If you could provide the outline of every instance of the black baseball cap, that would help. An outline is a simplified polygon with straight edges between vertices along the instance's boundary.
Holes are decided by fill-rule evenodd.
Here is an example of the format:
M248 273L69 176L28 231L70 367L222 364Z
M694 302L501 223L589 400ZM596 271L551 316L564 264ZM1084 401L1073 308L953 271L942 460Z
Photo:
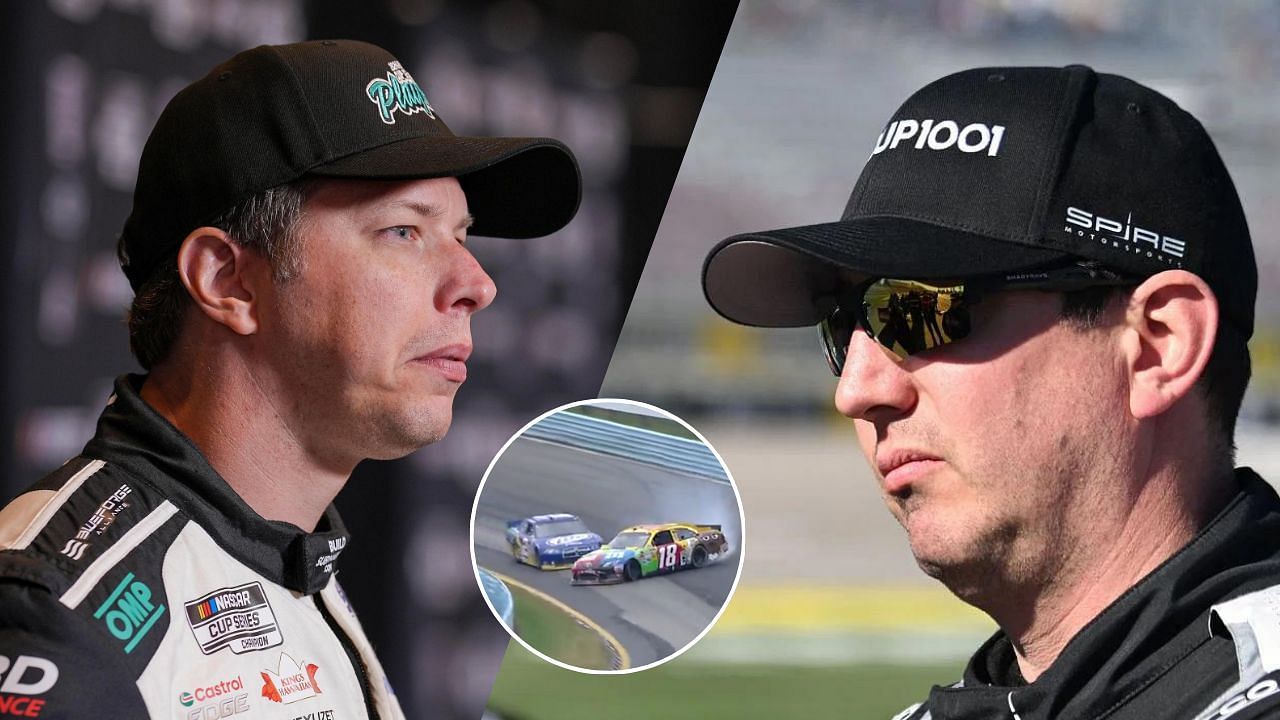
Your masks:
M971 69L942 78L917 91L899 109L876 141L839 222L736 235L714 246L703 266L703 288L710 305L725 318L748 325L776 327L815 325L830 312L837 287L859 277L951 279L1005 274L1073 260L1091 260L1139 278L1177 267L1203 277L1218 298L1224 322L1249 337L1253 328L1257 270L1248 228L1235 187L1213 143L1199 122L1168 98L1129 79L1076 65L1063 68L1019 67Z
M372 44L349 40L323 40L255 48L239 53L178 93L164 109L143 150L131 212L119 240L120 262L135 292L190 232L256 193L307 176L375 179L459 178L475 221L472 234L516 238L538 237L559 230L575 215L582 194L578 165L571 151L556 139L533 137L455 137L405 67L387 51Z

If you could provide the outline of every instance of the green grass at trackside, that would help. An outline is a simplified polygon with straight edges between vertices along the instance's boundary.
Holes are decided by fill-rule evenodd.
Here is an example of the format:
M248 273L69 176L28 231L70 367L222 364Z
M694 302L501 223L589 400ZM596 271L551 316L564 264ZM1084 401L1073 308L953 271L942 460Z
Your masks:
M963 668L957 665L905 666L859 664L825 667L682 662L680 658L659 667L627 675L599 676L570 672L543 662L513 642L508 649L488 706L507 720L652 720L656 718L709 718L758 719L831 717L887 720L910 704L923 700L932 684L953 682Z
M599 634L579 623L564 611L512 584L510 588L514 600L516 629L521 638L546 655L576 667L592 669L609 669L611 665L611 656ZM554 667L530 654L514 642L512 647L519 647L524 654L539 664Z
M579 405L565 411L614 422L687 439L700 441L700 439L679 422L666 418L620 411L588 405Z

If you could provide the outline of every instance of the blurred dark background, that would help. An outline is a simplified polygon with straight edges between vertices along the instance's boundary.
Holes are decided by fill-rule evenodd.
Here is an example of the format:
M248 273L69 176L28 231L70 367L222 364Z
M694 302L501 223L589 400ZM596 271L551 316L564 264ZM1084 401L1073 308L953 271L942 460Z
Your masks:
M470 565L468 523L475 490L492 456L512 433L546 409L597 394L736 7L736 1L658 2L380 0L364 3L288 0L24 0L0 5L0 90L6 101L0 113L0 274L6 295L0 322L0 499L7 500L78 451L89 437L115 375L135 371L122 319L132 295L115 259L115 239L131 205L138 156L157 114L174 92L238 50L260 44L328 37L349 37L382 44L401 59L457 134L550 135L574 148L584 173L584 200L576 220L556 235L532 241L478 239L469 243L501 288L496 304L476 318L470 380L459 395L453 428L446 440L399 462L362 464L337 502L355 538L342 558L340 578L376 647L409 716L479 718L508 639L481 600Z

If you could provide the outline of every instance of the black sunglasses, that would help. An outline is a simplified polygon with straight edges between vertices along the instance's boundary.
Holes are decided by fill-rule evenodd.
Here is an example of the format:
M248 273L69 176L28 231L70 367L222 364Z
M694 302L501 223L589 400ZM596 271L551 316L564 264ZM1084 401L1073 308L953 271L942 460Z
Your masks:
M1066 292L1099 286L1137 285L1141 279L1125 276L1094 263L1080 262L1066 266L951 282L922 281L884 278L873 279L850 288L838 297L836 309L818 325L828 364L834 375L841 376L853 332L860 327L872 338L899 357L903 358L966 338L970 331L970 308L986 293L1004 290L1036 290Z

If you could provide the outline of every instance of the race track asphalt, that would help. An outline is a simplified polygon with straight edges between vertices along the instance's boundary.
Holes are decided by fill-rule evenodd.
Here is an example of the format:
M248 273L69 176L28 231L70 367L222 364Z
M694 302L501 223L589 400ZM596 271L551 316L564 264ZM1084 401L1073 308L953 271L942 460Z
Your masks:
M612 634L630 655L631 667L641 667L667 657L686 646L709 625L727 599L739 568L742 531L735 495L729 484L682 474L633 461L521 437L512 443L494 466L480 493L475 522L475 552L477 564L508 576L553 597L594 621ZM506 521L551 512L567 512L579 515L590 529L608 541L623 527L640 523L678 521L722 525L732 551L722 560L703 568L611 586L571 586L568 571L543 571L514 561L505 542Z

